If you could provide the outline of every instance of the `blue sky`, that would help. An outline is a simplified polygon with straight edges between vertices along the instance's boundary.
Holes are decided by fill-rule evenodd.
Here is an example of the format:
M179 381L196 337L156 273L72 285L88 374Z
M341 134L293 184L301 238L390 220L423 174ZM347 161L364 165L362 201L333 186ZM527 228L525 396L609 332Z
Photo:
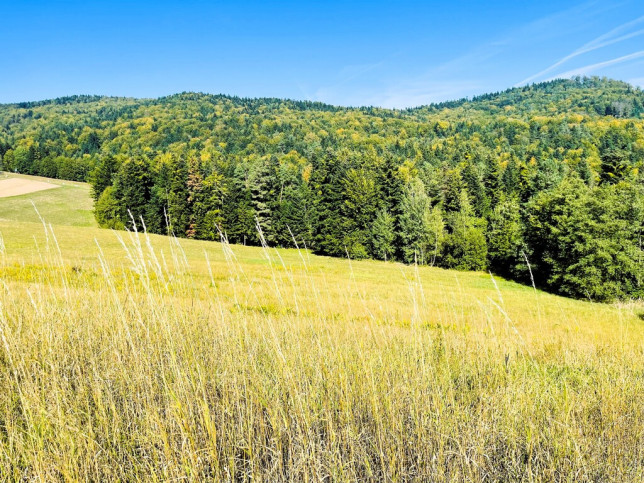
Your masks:
M95 94L140 97L156 97L184 91L196 91L254 97L276 97L314 100L341 105L374 105L388 107L408 107L495 91L526 83L576 75L597 75L618 78L644 87L644 0L606 1L424 1L296 2L222 1L56 2L0 0L0 51L0 102L36 100L74 94Z

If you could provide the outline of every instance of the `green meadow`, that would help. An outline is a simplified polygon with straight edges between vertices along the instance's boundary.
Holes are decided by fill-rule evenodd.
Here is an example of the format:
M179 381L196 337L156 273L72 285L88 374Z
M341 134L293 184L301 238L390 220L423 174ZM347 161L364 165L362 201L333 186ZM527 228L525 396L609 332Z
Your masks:
M558 297L482 272L463 272L395 263L319 257L305 250L233 245L96 228L87 184L55 181L63 187L0 200L0 480L56 481L247 481L643 481L644 473L644 306L640 303L600 304Z
M0 183L3 179L16 178L43 180L60 187L53 189L4 198L0 198L0 221L25 222L40 222L40 215L49 223L58 225L92 227L97 226L93 214L93 204L90 195L90 188L88 184L83 183L0 172Z

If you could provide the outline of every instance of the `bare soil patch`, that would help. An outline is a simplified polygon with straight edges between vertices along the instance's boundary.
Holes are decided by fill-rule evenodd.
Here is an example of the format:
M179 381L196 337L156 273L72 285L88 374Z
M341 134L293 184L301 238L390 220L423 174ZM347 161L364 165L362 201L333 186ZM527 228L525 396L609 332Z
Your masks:
M16 196L60 187L60 185L20 178L9 178L7 179L0 179L0 198Z

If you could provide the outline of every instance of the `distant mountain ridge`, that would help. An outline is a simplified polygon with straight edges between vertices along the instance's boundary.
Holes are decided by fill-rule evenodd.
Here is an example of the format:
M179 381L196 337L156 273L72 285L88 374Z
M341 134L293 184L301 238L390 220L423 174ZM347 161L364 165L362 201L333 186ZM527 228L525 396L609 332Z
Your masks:
M512 88L502 91L403 109L390 109L373 106L354 107L350 106L338 106L316 101L299 100L265 97L251 98L220 94L215 95L198 92L184 92L156 98L139 98L112 96L86 95L74 95L45 100L0 104L0 108L13 107L21 109L30 109L51 105L62 105L85 104L109 101L123 101L131 103L147 105L175 100L216 102L226 100L242 105L248 106L281 104L297 110L315 110L331 112L346 110L357 110L383 114L388 112L410 114L433 113L448 109L452 110L462 107L495 113L500 112L509 106L524 114L549 114L573 111L593 115L607 115L624 118L637 117L644 113L644 90L623 81L596 77L578 77L570 79L558 79Z
M470 99L466 98L409 109L408 112L438 111L463 107L497 113L508 107L513 107L522 114L558 114L564 112L578 112L593 115L609 115L624 118L632 117L637 118L644 112L644 91L623 81L594 77L578 77L571 79L560 79L528 85L523 87L514 87L501 92L483 94Z

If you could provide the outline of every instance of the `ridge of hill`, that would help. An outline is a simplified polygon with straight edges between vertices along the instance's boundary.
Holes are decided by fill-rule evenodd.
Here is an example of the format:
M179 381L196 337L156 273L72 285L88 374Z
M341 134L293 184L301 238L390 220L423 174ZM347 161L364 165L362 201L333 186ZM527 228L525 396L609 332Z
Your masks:
M509 112L513 114L532 115L539 114L546 115L569 114L573 113L602 116L611 116L619 118L639 118L644 111L644 91L640 88L618 80L594 77L577 77L572 79L559 79L518 87L514 87L501 92L492 93L450 101L409 109L411 113L437 112L447 109L466 108L472 110L478 110L494 114Z
M444 110L462 107L495 113L500 112L509 106L524 114L544 113L553 114L567 113L571 111L625 118L638 118L644 111L644 91L640 88L619 80L595 77L577 77L570 79L556 79L507 89L502 91L404 109L390 109L373 106L358 107L333 105L317 101L286 99L268 97L250 98L221 94L209 94L201 92L184 92L156 98L135 98L112 96L86 95L75 95L37 101L29 101L0 104L0 111L7 108L28 109L50 106L63 106L120 103L131 105L152 105L160 103L181 101L206 102L214 104L228 101L252 111L261 106L281 106L294 110L306 111L310 110L332 112L356 110L385 117L408 114L434 113ZM96 116L109 115L106 111L97 111Z

